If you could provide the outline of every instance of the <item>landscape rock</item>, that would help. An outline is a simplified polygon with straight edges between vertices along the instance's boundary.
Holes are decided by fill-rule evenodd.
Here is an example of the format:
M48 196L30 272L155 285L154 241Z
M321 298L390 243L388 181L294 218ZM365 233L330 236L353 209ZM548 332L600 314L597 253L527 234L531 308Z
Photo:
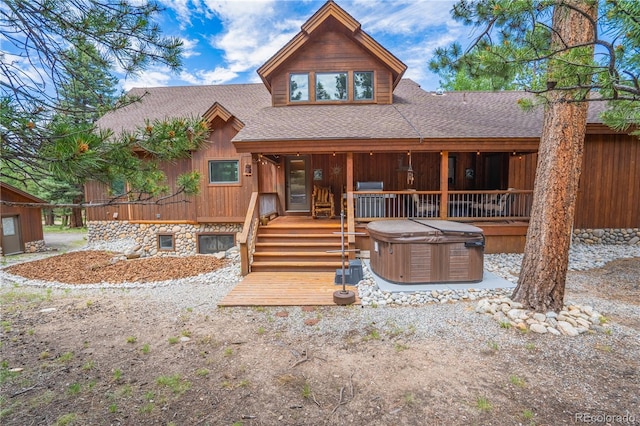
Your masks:
M551 327L550 327L546 329L549 333L558 336L562 334L555 328Z
M541 323L545 322L547 318L545 314L537 313L535 313L532 318Z
M505 306L512 307L513 303L505 297L497 298L482 299L477 304L475 312L481 314L490 314L501 325L508 320L513 327L521 331L529 330L538 334L564 335L573 337L591 330L598 332L607 332L601 325L601 316L590 306L583 307L575 304L567 304L559 314L551 311L545 314L519 309L510 309L504 314Z
M573 325L565 321L558 321L558 327L560 332L565 335L572 337L577 336L579 333Z
M543 334L547 333L547 329L544 325L537 323L535 323L530 325L530 329L531 331L536 333Z

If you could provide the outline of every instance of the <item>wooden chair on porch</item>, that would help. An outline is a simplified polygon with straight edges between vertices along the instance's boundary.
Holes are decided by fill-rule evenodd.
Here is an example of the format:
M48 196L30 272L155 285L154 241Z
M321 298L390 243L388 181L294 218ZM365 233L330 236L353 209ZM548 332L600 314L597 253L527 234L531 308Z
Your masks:
M480 202L473 203L471 207L477 217L504 217L509 216L509 210L513 195L509 192L513 191L513 188L509 188L507 193L499 195L497 194L492 194L487 196Z
M335 218L334 207L334 197L330 187L322 187L314 185L312 196L312 216L314 219L320 216L331 218Z
M426 196L415 193L411 194L413 204L413 208L411 216L420 217L438 217L439 213L439 205L432 203L428 200ZM415 189L407 189L410 191L415 191Z

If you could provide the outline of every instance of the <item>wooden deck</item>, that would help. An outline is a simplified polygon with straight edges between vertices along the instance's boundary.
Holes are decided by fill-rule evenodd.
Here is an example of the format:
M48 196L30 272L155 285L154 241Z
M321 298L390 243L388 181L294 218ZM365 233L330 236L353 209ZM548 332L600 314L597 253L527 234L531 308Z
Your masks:
M245 277L218 305L222 307L243 306L322 306L335 305L333 301L333 293L342 289L341 285L334 284L335 272L252 272ZM356 291L356 304L361 304ZM354 290L353 286L346 286L347 290Z

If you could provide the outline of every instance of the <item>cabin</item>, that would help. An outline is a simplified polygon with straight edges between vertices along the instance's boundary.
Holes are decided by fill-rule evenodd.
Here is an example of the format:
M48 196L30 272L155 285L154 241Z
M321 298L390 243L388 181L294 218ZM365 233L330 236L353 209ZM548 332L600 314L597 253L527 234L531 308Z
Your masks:
M486 237L486 252L522 252L532 203L532 193L542 121L542 111L524 112L517 101L528 94L517 92L427 92L411 79L403 78L407 66L365 32L354 18L330 0L303 24L299 33L256 71L263 83L201 86L133 88L131 94L143 100L103 116L98 123L101 128L134 130L148 119L196 116L205 117L211 130L207 145L188 158L165 166L170 183L180 172L201 171L200 194L190 197L180 196L169 204L145 205L116 205L87 209L88 239L135 238L150 255L211 253L240 246L243 271L332 270L340 260L340 251L345 248L350 257L370 249L366 226L371 221L404 218L433 218L466 222L482 228ZM594 103L590 107L583 168L575 220L575 237L591 242L609 239L636 244L640 225L640 145L635 137L607 129L598 116L604 106ZM100 202L109 199L107 186L92 182L86 186L86 201Z
M45 251L45 244L43 232L42 215L42 208L37 208L17 205L13 206L2 205L1 209L1 235L0 254L4 256L22 253L31 253ZM16 203L46 203L46 201L40 199L4 182L0 182L0 200Z

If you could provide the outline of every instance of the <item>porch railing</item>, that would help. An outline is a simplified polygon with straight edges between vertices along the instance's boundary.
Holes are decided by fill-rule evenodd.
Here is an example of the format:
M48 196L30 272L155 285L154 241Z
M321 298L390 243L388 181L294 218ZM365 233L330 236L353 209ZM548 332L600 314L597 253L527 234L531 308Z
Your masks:
M434 218L472 221L477 220L529 220L532 202L532 190L509 190L481 191L447 191L446 208L443 204L443 195L441 191L353 191L355 213L354 218L359 221L366 221L393 218Z
M277 193L259 193L259 212L260 216L270 216L277 213L278 210L277 205L278 201L278 197Z
M241 274L244 276L250 272L250 266L252 261L252 257L255 250L255 245L259 220L259 210L260 206L258 200L258 193L253 191L249 204L242 231L238 233L237 240L239 247L241 262Z

